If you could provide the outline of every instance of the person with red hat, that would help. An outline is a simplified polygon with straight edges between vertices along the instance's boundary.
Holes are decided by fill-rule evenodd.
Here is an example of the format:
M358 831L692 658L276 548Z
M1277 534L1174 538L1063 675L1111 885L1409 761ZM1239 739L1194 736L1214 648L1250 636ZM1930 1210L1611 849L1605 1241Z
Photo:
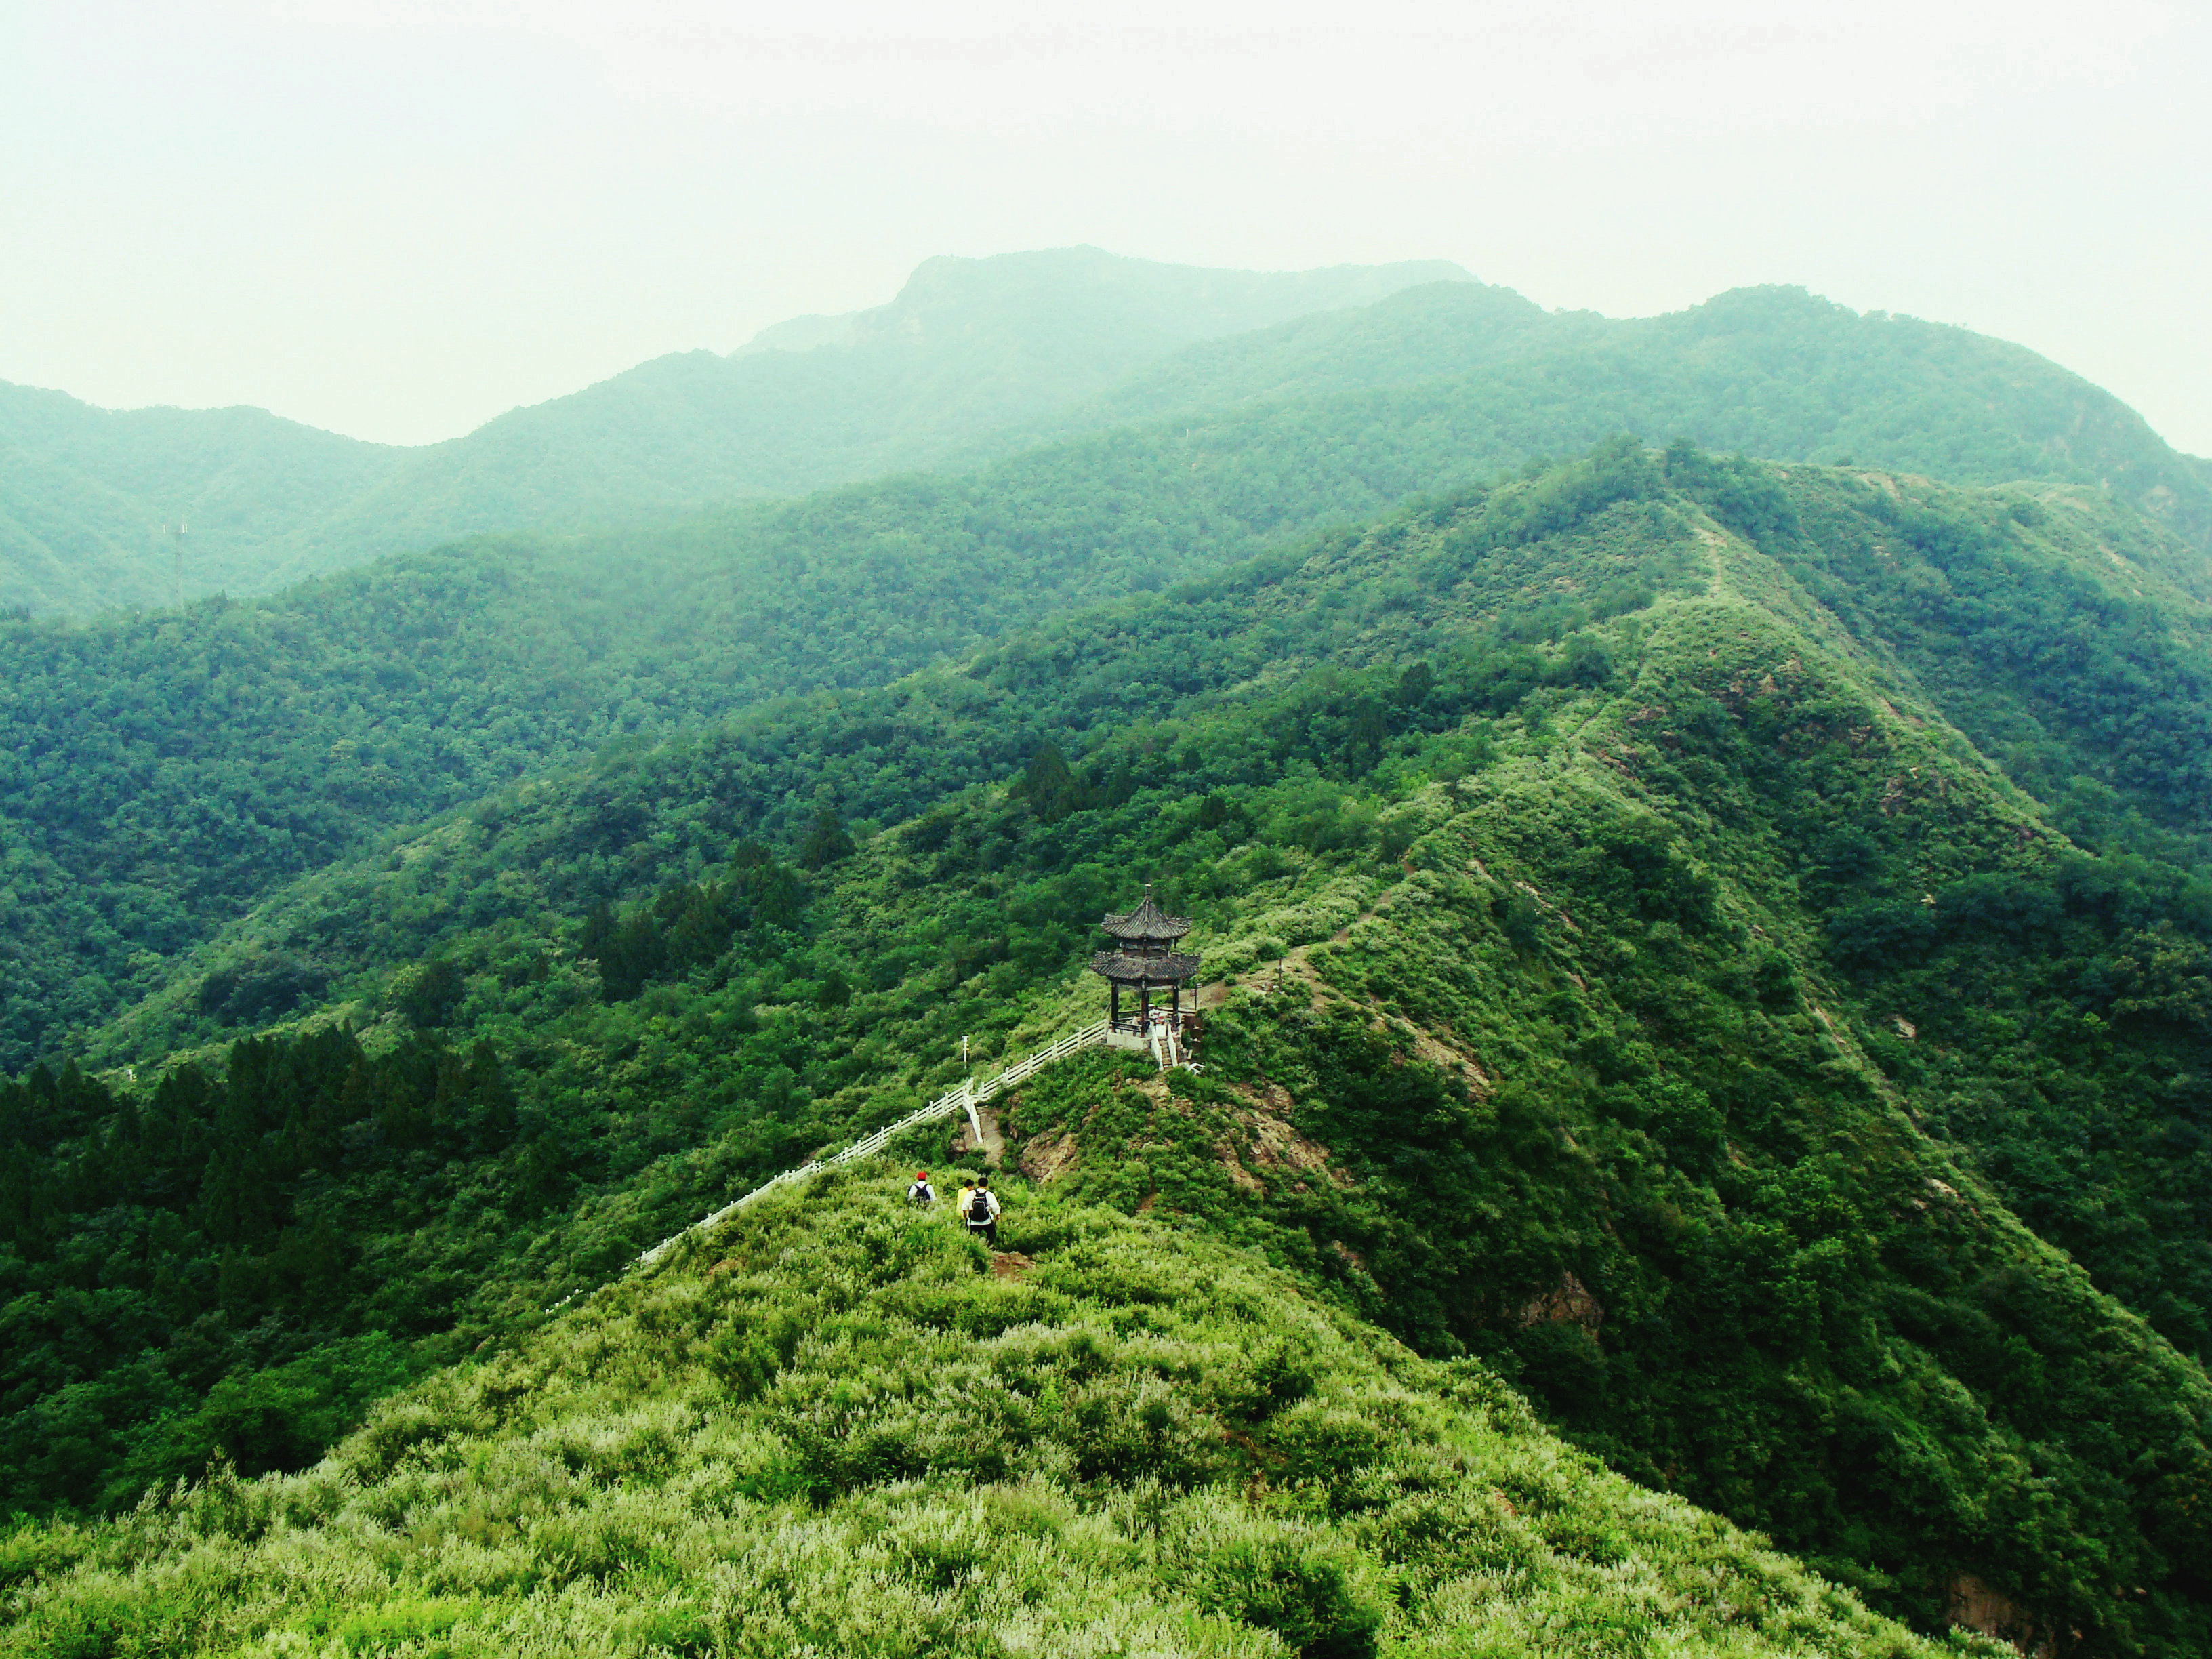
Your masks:
M906 1194L908 1202L915 1206L926 1209L935 1202L935 1195L927 1170L918 1171Z

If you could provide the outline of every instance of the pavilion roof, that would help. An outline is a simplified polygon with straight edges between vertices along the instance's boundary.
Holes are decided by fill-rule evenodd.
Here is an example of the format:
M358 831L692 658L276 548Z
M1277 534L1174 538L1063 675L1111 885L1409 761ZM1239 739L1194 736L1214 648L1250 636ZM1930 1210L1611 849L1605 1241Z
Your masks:
M1131 956L1115 952L1100 952L1094 955L1091 965L1093 971L1110 980L1166 987L1196 976L1202 959L1195 954L1180 955Z
M1169 915L1159 909L1153 901L1149 883L1141 904L1133 910L1124 914L1108 913L1102 921L1104 931L1120 939L1163 941L1178 939L1190 932L1193 925L1191 918Z

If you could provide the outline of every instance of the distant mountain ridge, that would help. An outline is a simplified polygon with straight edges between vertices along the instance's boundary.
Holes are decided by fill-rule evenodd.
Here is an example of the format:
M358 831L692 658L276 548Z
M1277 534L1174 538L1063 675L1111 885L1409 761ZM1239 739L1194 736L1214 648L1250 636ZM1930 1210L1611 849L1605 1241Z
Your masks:
M0 383L0 605L85 614L112 607L167 605L228 587L246 593L280 584L269 550L374 485L405 452L338 436L253 409L107 410L57 392Z
M2119 398L2025 348L1957 328L1877 312L1863 315L1793 287L1731 289L1699 306L1653 318L1612 320L1591 313L1547 313L1510 290L1461 283L1408 289L1369 307L1301 318L1265 331L1202 343L1134 374L1105 395L1024 431L994 434L993 447L1176 416L1203 417L1254 403L1403 389L1430 406L1474 405L1518 423L1540 453L1577 451L1616 430L1783 459L1883 466L1976 485L2041 477L2106 485L2202 546L2212 547L2212 462L2176 453Z
M1917 319L1853 312L1791 288L1739 289L1684 312L1640 320L1552 312L1440 261L1278 274L1195 270L1077 249L923 263L892 303L841 317L803 317L772 326L728 357L700 350L660 357L573 395L506 414L462 438L414 450L362 445L249 410L98 411L56 393L0 388L0 605L82 614L222 591L246 597L387 555L493 531L618 528L749 497L794 495L903 471L963 471L1040 446L1137 424L1297 428L1303 445L1428 453L1440 431L1489 468L1580 451L1613 431L1786 460L1863 464L1968 484L2035 478L2103 485L2212 550L2212 463L2178 453L2112 395L2020 346ZM1401 463L1393 488L1415 493L1468 480Z
M1177 265L1121 257L1083 246L975 258L939 255L921 262L892 302L845 314L801 316L768 326L730 356L734 360L772 351L806 352L826 347L854 348L951 328L969 334L1010 331L1036 335L1067 325L1063 302L1072 290L1085 295L1091 327L1113 329L1101 349L1139 362L1157 355L1160 341L1187 342L1274 325L1306 314L1374 303L1409 287L1445 283L1480 285L1462 267L1446 260L1402 261L1378 266L1345 265L1288 272L1250 271ZM988 298L995 308L980 312L977 301Z
M0 605L76 613L167 604L182 595L266 593L313 574L484 531L631 522L746 495L785 495L932 462L983 430L1099 394L1129 371L1198 339L1273 325L1307 311L1366 304L1410 284L1473 279L1442 260L1286 273L1202 270L1074 248L976 259L929 259L890 304L840 319L794 319L728 357L702 350L665 356L567 397L507 412L462 438L413 449L362 443L250 409L101 410L55 392L0 386Z

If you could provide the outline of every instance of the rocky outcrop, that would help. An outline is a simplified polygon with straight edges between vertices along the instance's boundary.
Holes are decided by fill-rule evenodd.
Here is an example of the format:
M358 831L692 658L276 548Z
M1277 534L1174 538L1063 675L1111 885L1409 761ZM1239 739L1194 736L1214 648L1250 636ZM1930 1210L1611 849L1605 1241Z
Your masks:
M1946 1586L1946 1617L1951 1624L2008 1643L2031 1659L2057 1659L2060 1650L2054 1633L2043 1631L2033 1616L2008 1596L1972 1574L1960 1574Z
M1563 1273L1557 1287L1528 1301L1519 1310L1518 1323L1524 1328L1547 1322L1577 1324L1595 1334L1601 1328L1606 1315L1603 1306L1572 1273Z

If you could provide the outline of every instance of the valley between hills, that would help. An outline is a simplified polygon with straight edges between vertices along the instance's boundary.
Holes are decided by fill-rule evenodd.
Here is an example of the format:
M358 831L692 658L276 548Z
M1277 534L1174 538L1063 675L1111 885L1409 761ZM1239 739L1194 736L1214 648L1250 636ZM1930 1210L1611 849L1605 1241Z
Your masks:
M739 356L858 440L835 477L763 453L758 471L454 520L446 484L362 509L400 541L307 529L364 471L226 553L269 580L165 610L56 538L0 545L39 608L0 623L0 1653L856 1653L2194 1655L2212 1645L2212 475L2097 389L2003 343L1762 289L1638 325L1556 313L1426 266L1242 284L1089 256L921 272L897 306L990 325L793 325ZM1098 921L1152 887L1191 927L1207 991L1199 1065L1086 1051L994 1100L999 1246L899 1197L917 1167L948 1188L983 1160L946 1122L761 1200L639 1269L640 1249L955 1086L1101 1016ZM927 430L928 388L956 380L978 412ZM789 404L719 378L727 407L790 426Z

